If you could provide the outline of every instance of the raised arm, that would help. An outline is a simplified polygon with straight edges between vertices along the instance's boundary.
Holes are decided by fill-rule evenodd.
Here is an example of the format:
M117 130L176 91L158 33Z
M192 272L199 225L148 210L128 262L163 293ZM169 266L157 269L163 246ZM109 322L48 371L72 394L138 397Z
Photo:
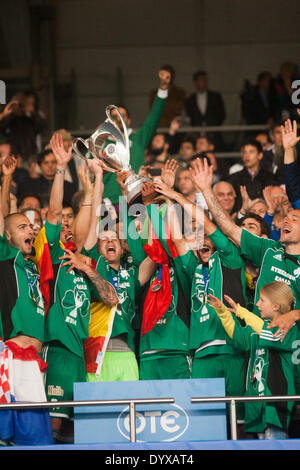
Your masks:
M223 210L216 197L212 188L213 167L208 165L207 159L201 160L199 158L192 162L191 176L197 186L202 192L214 220L222 232L233 240L236 245L240 246L241 240L242 228L236 225L229 215Z
M284 160L285 178L286 190L288 197L290 201L295 207L299 207L300 203L300 182L297 169L297 165L295 155L295 147L300 140L300 136L297 138L297 125L296 121L292 122L288 119L286 121L284 126L281 126L282 136L282 141L284 149Z
M77 269L85 274L95 286L97 290L100 297L104 304L111 306L117 305L119 301L115 290L113 286L107 281L101 277L99 273L92 268L89 264L83 261L81 255L77 253L73 253L72 251L65 249L65 255L60 258L66 260L62 266L69 266L68 272L73 269Z
M79 169L79 176L84 192L84 196L74 223L73 228L77 248L80 251L85 244L87 239L90 235L90 231L92 224L96 235L96 226L97 222L93 214L97 212L97 207L101 204L103 191L103 184L102 182L103 172L101 164L99 160L94 159L87 161L87 166L82 165ZM94 185L91 181L89 171L90 169L95 176Z
M65 172L69 161L70 161L72 153L72 147L66 152L64 148L63 142L62 135L56 132L51 138L50 143L53 153L56 158L57 164L55 177L53 182L50 195L49 208L47 216L47 220L53 225L57 225L61 223L62 217L63 200L64 192L64 184Z
M17 166L17 161L14 156L7 157L2 166L2 192L1 190L2 206L3 216L10 214L10 201L11 203L10 193L11 185L13 177L13 174Z
M84 243L85 249L89 250L93 248L97 242L97 232L99 221L100 214L99 209L101 207L103 194L104 190L103 177L103 170L101 165L99 165L94 167L95 178L93 192L93 198L91 211L91 215L88 234Z

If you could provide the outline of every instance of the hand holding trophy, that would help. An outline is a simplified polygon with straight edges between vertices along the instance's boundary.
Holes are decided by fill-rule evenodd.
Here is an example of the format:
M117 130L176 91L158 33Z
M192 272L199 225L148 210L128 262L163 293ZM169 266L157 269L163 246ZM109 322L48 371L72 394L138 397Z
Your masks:
M103 124L99 125L91 136L87 139L78 138L74 139L72 145L73 149L82 159L86 160L94 158L101 160L105 171L114 172L127 172L128 176L124 183L124 191L128 204L132 204L141 193L141 188L146 178L135 174L130 164L130 150L128 134L126 126L120 110L114 105L109 105L106 109L106 119ZM114 110L117 115L118 125L115 116L111 115Z

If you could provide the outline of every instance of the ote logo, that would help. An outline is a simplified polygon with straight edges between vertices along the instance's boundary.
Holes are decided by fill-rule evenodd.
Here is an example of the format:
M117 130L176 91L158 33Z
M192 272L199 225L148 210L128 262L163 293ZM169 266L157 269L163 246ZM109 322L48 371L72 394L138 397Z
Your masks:
M0 104L6 104L6 85L4 81L2 80L0 80Z
M137 439L137 442L156 441L174 441L184 434L188 428L189 424L189 416L183 408L175 404L171 404L170 409L161 411L157 410L136 412L136 436L140 435L141 439ZM130 438L129 415L129 408L128 406L118 415L117 426L118 430L122 436L129 440Z

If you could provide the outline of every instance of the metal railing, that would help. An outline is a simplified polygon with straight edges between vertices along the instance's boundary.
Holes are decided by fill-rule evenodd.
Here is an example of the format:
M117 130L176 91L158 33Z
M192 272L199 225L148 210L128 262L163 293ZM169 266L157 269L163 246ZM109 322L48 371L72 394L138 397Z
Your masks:
M32 409L66 407L102 406L129 405L129 418L130 438L130 442L136 442L136 405L145 404L171 404L175 402L174 398L159 398L137 399L130 399L97 400L75 401L46 402L38 402L34 403L30 402L10 403L0 404L0 410L15 409Z
M265 401L281 402L292 401L300 401L300 395L291 395L287 396L262 396L258 397L254 396L249 397L243 396L219 397L205 397L191 398L191 403L230 403L230 414L231 436L231 440L237 440L237 422L236 407L236 403L252 402Z
M130 440L131 444L136 442L136 405L147 404L173 404L176 400L173 398L157 398L137 399L133 398L131 399L94 400L78 401L42 402L37 403L27 402L0 404L0 411L10 409L37 409L44 408L67 407L103 406L129 405L129 418ZM300 395L290 395L286 396L274 396L248 397L244 396L210 397L195 397L190 399L191 403L199 404L200 403L230 403L230 415L231 437L232 440L237 440L237 426L236 403L254 402L263 401L268 402L272 401L275 402L300 401Z

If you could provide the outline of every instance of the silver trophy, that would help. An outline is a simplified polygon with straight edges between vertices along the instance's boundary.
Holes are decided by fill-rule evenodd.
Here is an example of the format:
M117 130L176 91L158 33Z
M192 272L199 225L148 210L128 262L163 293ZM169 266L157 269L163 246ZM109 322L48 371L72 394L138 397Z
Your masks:
M108 105L105 110L107 117L103 124L99 125L92 135L86 139L78 138L74 139L72 143L73 149L79 157L85 160L89 159L96 158L101 160L106 171L116 173L117 171L128 172L129 174L124 184L125 196L129 205L140 195L142 185L147 178L135 174L130 165L130 148L128 135L126 126L120 111L115 105ZM116 110L122 126L122 130L120 130L111 114L112 110Z

